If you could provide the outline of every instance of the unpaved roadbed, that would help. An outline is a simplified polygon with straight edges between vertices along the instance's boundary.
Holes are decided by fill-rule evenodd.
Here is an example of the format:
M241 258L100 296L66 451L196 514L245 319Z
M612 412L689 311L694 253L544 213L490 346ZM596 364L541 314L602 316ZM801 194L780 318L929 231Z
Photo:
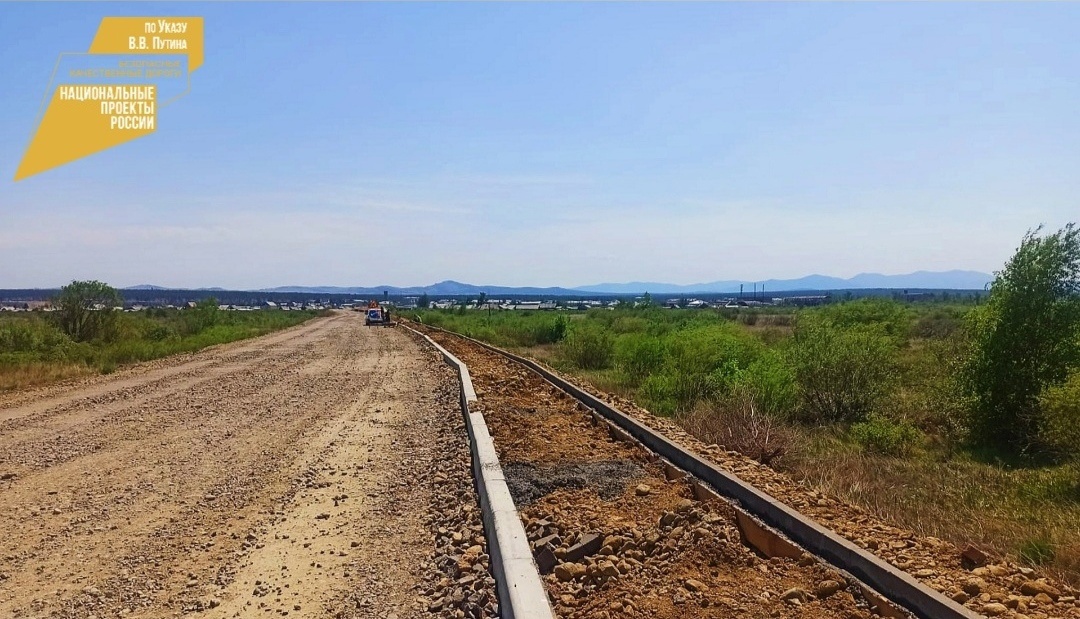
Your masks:
M166 617L192 613L208 617L423 617L447 589L453 604L477 617L493 610L494 600L482 551L469 563L471 592L458 602L443 578L462 578L444 556L459 545L436 543L439 529L470 532L479 520L468 476L468 452L452 374L433 356L395 328L368 329L357 315L336 315L272 335L133 368L113 376L4 396L0 407L0 591L0 617Z

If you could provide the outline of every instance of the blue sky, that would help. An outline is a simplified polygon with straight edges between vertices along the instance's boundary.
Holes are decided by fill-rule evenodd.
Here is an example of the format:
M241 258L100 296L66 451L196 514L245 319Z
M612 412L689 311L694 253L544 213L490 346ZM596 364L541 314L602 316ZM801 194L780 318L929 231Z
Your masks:
M0 287L52 286L91 277L118 285L223 286L425 284L444 279L499 285L572 285L637 280L680 283L921 270L998 270L1028 228L1080 219L1080 7L1077 3L540 3L0 4L0 61L6 81L0 103ZM58 52L86 50L101 18L109 15L202 15L206 24L206 59L187 97L160 111L156 134L16 183L12 182Z

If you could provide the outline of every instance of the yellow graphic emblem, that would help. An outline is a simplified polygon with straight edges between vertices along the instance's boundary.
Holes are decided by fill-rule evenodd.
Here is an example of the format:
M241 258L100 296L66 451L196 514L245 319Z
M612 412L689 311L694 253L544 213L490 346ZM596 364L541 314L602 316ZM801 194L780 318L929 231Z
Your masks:
M156 130L159 106L165 106L186 94L190 87L190 74L203 64L203 21L202 17L107 17L102 20L88 53L61 53L47 91L47 104L15 176L16 181L152 133Z

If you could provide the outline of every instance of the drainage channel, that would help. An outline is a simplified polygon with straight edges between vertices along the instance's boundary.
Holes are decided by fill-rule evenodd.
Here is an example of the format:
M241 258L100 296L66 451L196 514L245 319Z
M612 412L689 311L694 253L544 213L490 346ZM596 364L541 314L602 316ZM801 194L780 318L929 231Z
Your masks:
M594 428L604 432L612 442L643 449L647 459L642 465L661 471L663 483L685 484L688 494L701 508L693 508L708 520L721 513L732 523L740 542L768 561L767 570L790 563L812 570L811 562L823 563L835 569L829 578L822 579L815 588L821 589L827 582L836 582L856 599L855 605L878 616L962 619L973 619L982 616L927 587L909 575L818 524L702 457L693 453L614 407L556 375L538 363L470 338L424 326L451 338L469 342L537 377L575 403ZM561 538L567 532L552 529L550 516L541 507L518 504L528 533L534 569L553 576L543 576L558 610L565 609L569 617L602 616L598 614L569 611L582 596L579 589L558 586L567 577L556 566L584 560L594 572L598 564L616 559L608 542L619 543L620 535L579 535L569 549ZM729 604L731 597L720 597L721 603L708 608L709 597L693 589L709 587L675 562L672 569L685 571L686 578L674 599L675 605L685 608L685 602L700 603L710 611L703 615L695 607L692 615L714 617L719 606L738 613L738 605ZM693 523L678 515L690 513L685 503L661 513L658 532L661 536L674 528L692 529ZM786 589L780 596L792 603L792 594L802 603L814 601L820 592L811 587ZM620 616L619 610L644 610L650 603L611 601L612 616ZM520 466L516 461L504 466L512 473L511 486L521 467L528 476L538 465ZM528 426L529 417L519 416L514 418L522 433L552 431ZM509 447L499 440L504 452L518 453L516 434L502 432L508 439ZM504 380L510 391L527 378L511 371L509 380ZM701 569L707 573L715 564L705 552ZM694 530L694 541L708 542L707 533ZM672 554L680 552L669 543L662 552ZM834 616L840 608L828 607L825 616ZM602 575L594 582L602 589L606 581ZM713 581L724 582L725 576L715 572ZM620 565L608 572L614 577L620 575ZM563 548L555 549L551 541L563 541ZM674 522L682 526L664 526L664 519ZM657 495L652 487L643 494ZM678 598L681 593L688 593L680 604ZM531 495L518 492L527 502ZM785 574L788 579L797 578L797 574ZM652 617L665 615L653 610ZM590 582L591 575L584 575L584 581ZM540 469L552 462L540 462ZM660 486L654 482L643 486Z

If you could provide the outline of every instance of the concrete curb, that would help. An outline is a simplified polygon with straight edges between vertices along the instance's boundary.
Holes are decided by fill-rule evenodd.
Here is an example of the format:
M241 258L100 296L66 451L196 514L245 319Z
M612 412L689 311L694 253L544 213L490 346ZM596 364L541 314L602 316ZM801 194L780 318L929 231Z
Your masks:
M869 585L895 603L923 619L979 619L984 616L963 606L923 584L910 575L826 528L732 474L721 469L706 459L681 447L661 434L557 375L538 363L466 336L448 332L452 335L463 338L524 365L536 372L556 387L571 394L660 456L712 486L722 495L734 500L742 507L804 548Z
M457 370L461 396L460 402L470 441L473 472L481 507L484 527L499 603L500 616L504 619L553 619L554 615L523 526L502 472L493 443L482 414L470 411L469 404L477 400L467 366L425 334L406 326L404 327L423 338L441 354L448 365Z

